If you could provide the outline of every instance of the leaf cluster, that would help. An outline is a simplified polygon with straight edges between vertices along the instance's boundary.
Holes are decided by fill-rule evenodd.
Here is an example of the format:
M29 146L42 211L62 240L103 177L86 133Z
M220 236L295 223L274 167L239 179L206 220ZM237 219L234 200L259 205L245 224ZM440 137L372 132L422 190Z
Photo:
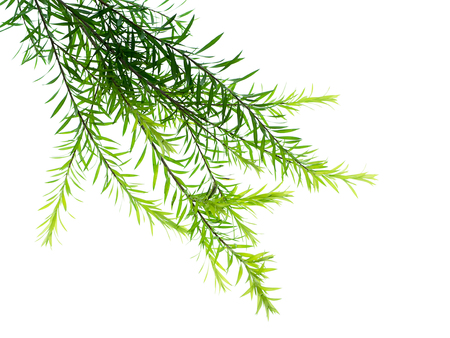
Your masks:
M52 211L43 224L39 237L44 245L51 245L61 221L60 210L67 210L67 200L72 194L72 184L80 189L87 170L95 170L93 184L103 175L103 192L108 192L118 203L119 195L130 202L130 214L134 211L139 223L147 218L153 230L155 220L182 238L197 239L205 258L209 260L219 290L226 291L231 284L224 276L235 261L239 267L236 285L246 270L249 289L243 294L257 297L257 313L263 304L268 318L270 313L278 313L267 293L278 289L265 286L266 273L276 269L265 266L274 256L265 252L251 253L246 250L256 247L258 240L240 211L253 212L255 206L267 208L292 198L291 191L272 190L264 193L265 186L254 193L252 189L242 190L219 172L224 166L231 165L260 174L266 170L281 178L290 177L310 190L318 191L320 186L330 186L338 192L337 181L342 181L357 195L352 186L358 181L374 184L376 175L366 173L350 174L340 165L329 170L327 160L316 160L312 146L304 145L294 129L286 126L286 113L292 114L309 105L337 103L337 95L314 96L306 92L276 95L277 89L256 91L253 85L247 94L236 92L237 84L250 78L257 70L235 79L222 78L223 71L243 60L240 53L230 60L211 61L205 53L221 39L223 32L200 48L185 45L196 17L191 12L169 15L176 8L166 0L156 8L126 0L79 0L70 3L65 0L4 0L0 5L16 6L14 15L0 26L0 31L16 26L25 26L26 35L21 42L24 48L22 63L41 61L50 68L45 77L54 69L57 75L45 84L60 86L47 103L55 100L56 106L51 115L61 117L61 126L55 133L71 136L59 149L66 152L61 166L51 170L54 179L49 182L56 185L42 210L48 208ZM130 182L138 175L124 172L124 166L136 157L136 170L146 158L151 158L153 191L158 181L164 181L163 200L145 198L146 191L139 189L139 184ZM123 134L131 133L131 142L124 152L118 142L105 136L101 129L111 125L120 125ZM136 142L146 143L143 152L125 161L126 156L134 154ZM162 204L170 203L170 211L164 210Z

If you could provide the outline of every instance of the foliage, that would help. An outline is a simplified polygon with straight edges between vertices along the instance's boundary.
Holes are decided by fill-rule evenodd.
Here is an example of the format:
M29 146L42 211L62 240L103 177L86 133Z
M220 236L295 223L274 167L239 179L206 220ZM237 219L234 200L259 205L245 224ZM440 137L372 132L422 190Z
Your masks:
M263 304L268 318L270 313L278 313L268 292L279 289L265 286L266 273L276 269L265 266L274 256L267 252L249 253L246 249L255 248L258 242L256 234L239 211L252 211L255 206L268 208L292 197L291 192L274 190L263 192L265 186L254 193L252 189L242 190L219 172L224 165L232 165L261 174L266 169L283 178L289 176L311 190L318 191L320 185L328 185L338 192L337 181L343 181L356 194L352 186L357 180L373 184L376 175L366 173L350 174L341 165L329 170L326 160L315 160L311 146L301 144L301 138L295 136L296 129L287 128L285 111L293 114L305 105L336 103L337 95L314 96L295 92L275 98L276 88L260 92L236 93L236 85L252 76L256 71L235 79L221 79L220 73L243 59L240 53L230 60L210 61L204 53L220 40L222 33L201 48L195 48L184 45L196 17L189 11L179 15L167 15L174 8L166 0L155 9L129 0L79 0L69 3L64 0L6 0L0 3L8 7L16 6L14 15L0 26L1 30L23 25L27 33L21 42L25 48L22 63L41 60L45 64L59 73L46 84L59 84L59 90L46 102L58 102L51 116L64 115L57 133L70 137L58 148L66 154L60 157L62 165L51 170L53 179L49 182L55 185L43 209L51 210L49 215L40 226L42 245L52 245L61 221L62 208L66 211L74 186L80 189L87 170L95 170L94 183L104 174L102 193L109 190L109 196L115 194L116 203L120 194L127 199L139 222L148 219L152 228L156 220L166 228L190 240L197 239L205 256L210 262L219 290L226 291L231 284L224 275L235 261L239 267L236 285L246 271L249 289L243 294L257 297L257 314ZM145 150L138 157L135 170L146 157L151 157L153 169L153 190L158 180L164 180L163 203L170 202L171 212L162 210L160 200L147 200L137 184L129 181L138 175L124 173L124 156L131 154L138 139L146 142ZM131 133L130 150L120 151L117 142L103 135L100 128L120 124L124 134ZM226 266L219 258L226 257Z

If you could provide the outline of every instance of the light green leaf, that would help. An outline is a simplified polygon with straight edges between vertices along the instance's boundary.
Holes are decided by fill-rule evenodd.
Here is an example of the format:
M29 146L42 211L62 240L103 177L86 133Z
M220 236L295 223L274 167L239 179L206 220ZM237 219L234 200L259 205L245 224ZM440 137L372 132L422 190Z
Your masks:
M145 156L146 151L147 147L147 145L146 145L143 152L140 157L134 169L136 169L141 163Z
M243 273L243 269L242 265L240 265L238 275L237 280L235 285L237 285L239 282L241 278Z

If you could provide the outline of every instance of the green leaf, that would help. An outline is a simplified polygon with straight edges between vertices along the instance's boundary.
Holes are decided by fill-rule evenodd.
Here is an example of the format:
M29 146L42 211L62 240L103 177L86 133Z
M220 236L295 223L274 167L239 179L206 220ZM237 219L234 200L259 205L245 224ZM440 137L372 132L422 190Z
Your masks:
M47 204L39 209L37 210L39 211L44 209L48 207L52 204L53 204L54 201L51 201L51 202Z
M247 259L247 261L256 261L263 256L265 256L263 255L267 253L265 252L263 252L252 256Z
M195 18L195 14L191 19L188 25L185 29L182 34L175 42L175 44L178 44L186 38L193 23Z
M170 187L170 179L168 178L167 177L164 189L164 202L166 201Z
M171 209L173 209L173 206L177 197L177 194L178 190L175 190L175 192L172 198L171 205Z
M247 79L251 77L253 75L259 71L259 70L259 69L252 72L241 78L231 79L232 83L235 84L242 81Z
M134 132L133 130L132 141L130 148L130 153L133 149L136 141L136 129Z
M220 34L208 43L202 48L197 52L195 53L198 54L206 50L211 47L221 38L224 33L222 33Z
M272 287L268 287L260 286L261 289L265 291L273 291L281 289L281 288Z
M57 80L61 74L62 73L58 74L59 75L52 80L45 85L48 85L53 84L53 83L57 81Z
M61 198L65 211L67 211L67 207L65 198L64 193L61 193Z
M241 278L243 273L243 269L242 265L240 265L238 275L237 280L235 285L237 285L239 282Z
M153 190L155 189L156 183L158 177L158 173L159 167L156 162L156 153L154 150L152 158L153 170L153 180L152 187L153 185Z
M51 102L57 95L58 94L60 89L58 89L58 90L49 100L45 102L45 104Z
M66 94L62 100L60 102L56 108L51 116L51 118L57 114L64 104L68 94Z
M158 6L158 8L162 6L168 2L170 0L166 0Z
M190 10L180 15L179 18L181 18L190 14L193 10Z
M248 294L253 291L253 286L250 286L248 290L243 294L239 297L242 297Z
M72 118L68 117L64 119L66 120L63 124L58 130L55 134L55 135L57 134L65 128L70 121L71 119Z
M234 64L239 62L240 61L244 59L245 58L239 58L240 54L241 56L242 50L235 58L229 61L223 62L220 63L214 66L211 67L213 68L217 68L224 67L219 71L221 72L229 67Z
M93 182L94 185L96 181L99 174L99 173L101 166L101 161L98 165L98 167L95 174Z
M143 152L140 157L134 169L136 169L141 163L145 156L146 151L147 147L147 145L146 145Z

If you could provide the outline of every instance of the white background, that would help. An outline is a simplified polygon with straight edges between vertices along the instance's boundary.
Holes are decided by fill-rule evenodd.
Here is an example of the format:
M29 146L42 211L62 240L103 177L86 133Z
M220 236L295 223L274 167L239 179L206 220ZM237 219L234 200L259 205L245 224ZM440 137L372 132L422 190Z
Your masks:
M187 44L200 47L219 34L225 32L220 42L210 50L210 54L227 59L243 51L244 61L230 69L229 76L244 75L256 69L261 69L250 81L269 89L277 83L288 92L314 87L314 95L339 94L339 105L304 108L289 120L306 143L319 149L318 156L329 160L331 167L346 161L352 174L365 170L379 175L377 185L357 184L358 199L342 184L340 194L323 187L319 193L309 193L306 188L296 188L294 201L275 208L273 214L259 210L254 228L260 235L259 251L268 250L275 255L277 271L271 272L267 285L283 288L271 294L283 299L275 303L280 313L267 320L263 311L255 316L256 302L240 296L247 288L243 283L224 294L215 292L212 275L203 283L205 271L198 273L203 263L190 258L198 252L197 242L184 243L157 227L152 238L148 223L139 226L134 216L128 217L127 203L120 210L106 194L100 195L101 184L92 185L92 173L84 184L85 192L74 189L75 196L84 201L69 200L69 209L76 218L64 217L68 232L60 230L61 245L56 243L52 250L35 242L38 225L48 216L46 211L37 211L45 202L43 195L52 189L49 170L62 164L49 157L61 155L54 147L63 139L53 136L63 115L49 120L56 103L43 104L58 88L32 82L45 73L42 63L35 70L32 63L20 66L20 56L11 61L24 35L21 27L0 33L1 162L0 247L0 336L6 338L27 337L247 337L396 337L450 337L450 238L448 206L449 135L448 131L450 58L448 45L450 26L444 1L302 1L282 0L276 1L246 0L211 1L189 0L178 13L194 8L198 20ZM264 183L273 188L278 183L247 175L244 179L257 189ZM229 273L229 280L234 284L237 270ZM3 6L0 12L2 21L8 18ZM235 174L236 179L244 180L243 174Z

